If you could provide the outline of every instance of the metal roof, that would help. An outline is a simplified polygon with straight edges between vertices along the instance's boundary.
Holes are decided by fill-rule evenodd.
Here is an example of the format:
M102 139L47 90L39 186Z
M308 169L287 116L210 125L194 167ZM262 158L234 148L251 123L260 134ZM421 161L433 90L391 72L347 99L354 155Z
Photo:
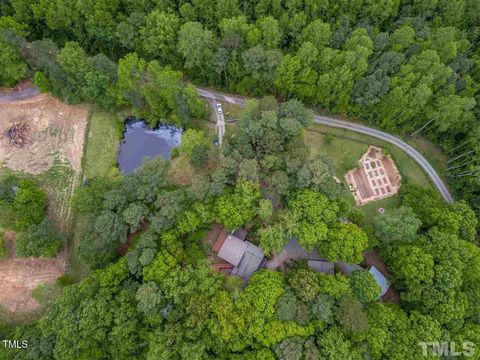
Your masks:
M218 253L219 257L235 266L239 264L248 246L249 245L245 242L232 235L228 235Z
M245 280L247 280L252 276L255 271L257 271L262 262L264 255L263 251L255 245L247 241L243 242L247 245L245 252L238 266L233 269L231 274L236 275L241 277Z
M381 294L378 296L381 297L389 290L390 284L386 278L375 266L371 266L369 270L370 274L372 274L375 279L380 286L381 288Z
M244 241L246 238L248 234L248 232L244 229L238 229L233 231L232 230L232 235L239 239Z

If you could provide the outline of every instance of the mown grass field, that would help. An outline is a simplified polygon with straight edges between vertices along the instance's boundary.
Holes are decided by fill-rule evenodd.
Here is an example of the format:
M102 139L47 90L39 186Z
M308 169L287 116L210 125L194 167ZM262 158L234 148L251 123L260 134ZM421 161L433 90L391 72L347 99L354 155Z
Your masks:
M89 129L85 144L84 157L82 162L83 166L83 176L89 178L101 176L106 176L111 169L117 165L117 157L119 146L123 132L123 124L119 119L116 114L109 112L94 109L89 124Z
M392 156L402 176L402 184L414 184L426 188L432 188L433 186L427 176L415 161L406 155L404 152L390 144L374 138L343 129L337 129L321 125L315 124L305 132L305 139L310 146L312 158L321 154L331 161L334 174L344 183L344 176L347 171L358 166L358 161L371 144L383 148L386 153ZM386 209L394 208L400 205L399 197L395 196L389 198L367 204L361 207L365 214L365 220L367 224L371 222L374 216L378 215L378 210L381 206ZM347 199L353 204L354 200L352 195L348 192Z

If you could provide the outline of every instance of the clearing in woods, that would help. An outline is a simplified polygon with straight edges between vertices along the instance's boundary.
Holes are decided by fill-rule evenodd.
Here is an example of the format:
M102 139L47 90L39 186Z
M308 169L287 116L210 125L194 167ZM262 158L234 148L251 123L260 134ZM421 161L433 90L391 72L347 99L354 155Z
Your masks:
M0 304L2 308L10 312L30 312L36 310L40 304L32 297L32 290L41 284L54 281L65 273L66 264L65 253L64 251L55 258L49 259L27 258L17 258L13 252L14 235L9 232L6 238L10 248L10 253L8 258L0 262Z
M62 231L68 233L71 227L70 200L75 188L80 183L81 165L87 120L89 113L89 106L77 106L67 105L47 94L40 94L27 99L5 102L0 102L0 176L12 172L16 173L20 176L34 177L48 194L48 214ZM10 251L8 258L0 262L0 307L10 313L30 313L40 306L32 296L32 290L40 284L52 282L65 273L67 261L65 250L54 259L16 258L13 251L15 234L8 239ZM8 131L16 124L25 124L20 146L15 146L7 135Z

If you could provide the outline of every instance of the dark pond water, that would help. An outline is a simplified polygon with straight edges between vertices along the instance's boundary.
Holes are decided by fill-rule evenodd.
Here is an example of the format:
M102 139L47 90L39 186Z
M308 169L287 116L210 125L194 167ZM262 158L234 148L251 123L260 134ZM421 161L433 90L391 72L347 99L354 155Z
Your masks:
M182 130L174 126L168 126L162 125L154 129L150 128L147 124L142 121L134 120L128 120L125 125L124 139L120 146L120 150L118 160L120 170L125 174L131 173L141 166L145 158L154 158L160 156L166 159L169 158L173 148L180 145Z

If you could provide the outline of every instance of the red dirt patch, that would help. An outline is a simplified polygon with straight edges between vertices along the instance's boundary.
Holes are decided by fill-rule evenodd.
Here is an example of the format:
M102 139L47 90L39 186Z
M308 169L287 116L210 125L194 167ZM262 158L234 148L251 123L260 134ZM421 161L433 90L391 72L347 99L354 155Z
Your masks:
M39 305L37 301L32 297L32 290L40 284L51 282L64 274L66 264L64 258L60 257L55 259L19 258L15 258L9 259L0 263L0 304L11 312L28 312L37 309Z
M81 170L81 159L83 152L84 135L88 111L87 106L73 106L64 104L51 96L45 94L41 94L25 100L0 103L0 134L4 134L14 123L25 123L29 128L27 143L22 148L13 147L5 136L0 136L0 165L2 163L12 170L34 174L38 174L50 168L57 157L68 161L77 172Z

